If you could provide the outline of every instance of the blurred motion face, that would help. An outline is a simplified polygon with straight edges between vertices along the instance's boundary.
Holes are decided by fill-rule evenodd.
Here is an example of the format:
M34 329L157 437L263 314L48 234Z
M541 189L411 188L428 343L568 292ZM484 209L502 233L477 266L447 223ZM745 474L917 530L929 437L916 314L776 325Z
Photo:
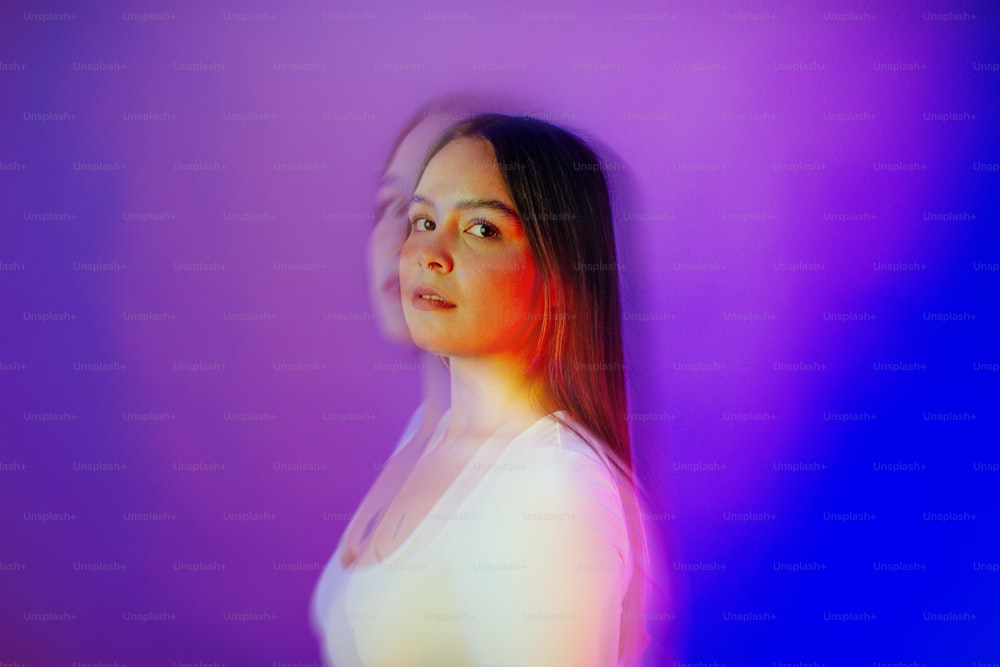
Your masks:
M542 313L541 281L528 243L490 144L483 139L461 138L449 143L431 159L417 186L409 210L410 233L401 250L399 275L403 310L413 342L422 349L444 356L487 356L507 360L525 360L533 353Z
M412 129L402 140L394 152L385 170L376 199L377 212L375 224L368 243L369 294L378 326L383 336L394 342L412 344L400 301L399 276L398 272L400 248L407 234L407 211L417 172L427 152L439 134L447 127L448 123L442 120L425 120Z

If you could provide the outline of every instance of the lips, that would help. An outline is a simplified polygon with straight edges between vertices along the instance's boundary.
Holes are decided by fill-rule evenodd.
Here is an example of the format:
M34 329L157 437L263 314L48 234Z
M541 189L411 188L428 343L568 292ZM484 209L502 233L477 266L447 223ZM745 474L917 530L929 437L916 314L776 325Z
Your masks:
M416 287L412 294L411 303L416 308L425 310L434 309L434 310L455 308L456 306L438 292L428 287Z

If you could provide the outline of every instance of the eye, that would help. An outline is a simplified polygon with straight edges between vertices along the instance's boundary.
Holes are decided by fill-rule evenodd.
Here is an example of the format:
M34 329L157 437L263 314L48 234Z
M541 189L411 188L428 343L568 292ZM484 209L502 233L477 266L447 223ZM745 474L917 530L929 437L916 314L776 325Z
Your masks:
M421 216L416 216L410 220L411 227L416 231L430 231L436 229L436 223L428 218Z
M501 236L498 228L488 221L482 220L476 220L469 229L473 235L482 238L493 238Z

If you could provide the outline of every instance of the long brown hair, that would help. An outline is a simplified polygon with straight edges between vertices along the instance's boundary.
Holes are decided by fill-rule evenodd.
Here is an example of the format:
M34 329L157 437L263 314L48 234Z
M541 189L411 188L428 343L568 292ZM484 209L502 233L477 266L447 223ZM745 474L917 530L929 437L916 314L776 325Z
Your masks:
M597 155L582 139L565 129L532 117L482 113L449 127L430 150L417 177L418 182L428 162L447 144L456 138L481 138L492 146L497 163L523 225L536 264L546 287L538 346L530 372L539 371L558 406L603 442L603 453L635 485L627 412L617 255L608 187Z

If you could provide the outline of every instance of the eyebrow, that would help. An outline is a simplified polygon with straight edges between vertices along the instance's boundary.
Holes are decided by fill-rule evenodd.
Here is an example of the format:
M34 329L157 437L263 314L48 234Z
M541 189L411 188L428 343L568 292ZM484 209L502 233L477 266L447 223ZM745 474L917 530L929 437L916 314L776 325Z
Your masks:
M501 201L492 199L483 199L475 198L471 199L462 200L456 203L456 207L463 210L476 209L489 209L504 213L520 224L520 218L517 212L513 208ZM433 203L428 199L420 195L414 194L410 201L413 203L423 203L433 206Z

